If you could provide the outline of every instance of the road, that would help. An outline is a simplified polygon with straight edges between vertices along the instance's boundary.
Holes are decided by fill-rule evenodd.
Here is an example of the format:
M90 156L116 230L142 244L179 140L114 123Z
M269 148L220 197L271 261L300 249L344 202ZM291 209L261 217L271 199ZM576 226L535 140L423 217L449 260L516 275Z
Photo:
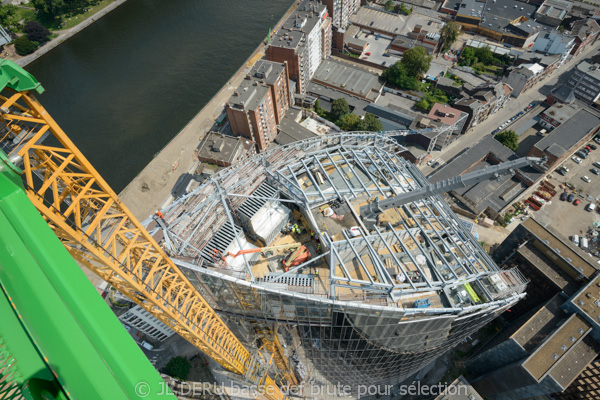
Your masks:
M566 62L560 69L553 71L549 77L539 82L533 87L519 97L508 102L506 106L457 140L442 151L435 151L431 153L432 159L442 158L441 166L453 158L466 148L471 146L481 140L484 136L489 134L503 123L525 108L530 102L544 100L557 83L565 83L574 67L585 58L594 55L600 45L600 43L590 47L576 57ZM419 168L425 176L429 176L434 170L426 164Z

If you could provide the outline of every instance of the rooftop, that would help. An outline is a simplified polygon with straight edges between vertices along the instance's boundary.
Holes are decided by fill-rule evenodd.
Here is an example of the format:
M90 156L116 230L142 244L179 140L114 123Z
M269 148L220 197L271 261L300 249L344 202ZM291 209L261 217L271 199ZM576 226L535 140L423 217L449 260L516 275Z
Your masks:
M560 102L569 104L575 101L575 99L574 90L565 85L562 85L557 88L553 89L551 92L552 96L555 98Z
M536 18L540 16L544 17L544 16L552 18L561 20L565 18L572 7L572 2L565 0L546 0L539 8L536 13Z
M553 252L555 256L562 259L563 264L573 269L571 274L576 276L580 274L588 278L594 275L597 271L596 267L592 264L591 259L589 261L587 255L583 254L579 248L574 246L571 242L562 238L558 233L548 226L543 226L534 218L529 218L521 224L526 229L549 249Z
M600 65L598 64L591 64L585 61L581 61L577 66L577 69L585 74L594 78L599 81L600 81Z
M312 138L318 136L318 135L309 130L297 122L292 118L286 114L279 125L279 133L275 140L279 145L286 145L292 143L296 141L301 140Z
M581 108L581 104L569 104L555 103L550 107L543 112L543 114L561 124L568 120L576 114Z
M180 267L190 269L203 268L219 275L250 282L258 289L298 292L319 301L333 300L382 305L406 310L407 316L462 312L484 308L493 300L508 305L524 290L524 282L517 272L501 271L439 196L431 196L381 213L375 226L365 226L360 208L376 198L382 199L422 187L427 181L415 166L397 155L403 148L386 135L361 132L331 134L301 141L272 149L215 173L210 181L163 209L164 224L146 223L152 235L171 239L165 243ZM281 265L285 255L278 251L267 252L256 246L257 241L251 235L253 225L237 225L242 213L252 221L257 210L276 217L271 225L260 222L261 236L265 244L290 244L298 241L309 250L312 258L286 272ZM303 234L293 234L285 230L286 222L299 223ZM320 258L314 239L307 233L311 231L317 232L323 249ZM290 205L296 209L293 221L286 217ZM315 279L308 267L320 269L319 279ZM257 203L250 209L243 205L250 200ZM295 283L299 278L308 286L298 287ZM235 256L239 250L245 250L245 255Z
M579 353L579 346L583 339L591 330L591 326L582 318L578 314L574 314L564 323L538 347L534 353L523 363L523 367L539 382L554 368L566 359L571 352ZM588 364L586 363L580 367L583 369ZM583 347L587 347L584 343Z
M518 26L518 29L526 32L527 36L542 30L543 26L533 20L533 16L538 6L515 0L489 0L485 2L474 0L463 0L457 14L483 19L480 26L502 33L511 28L511 23L519 19L524 21L512 26Z
M261 83L254 79L244 79L242 82L228 101L228 105L232 108L240 110L254 110L260 106L266 98L267 95L270 89L266 84Z
M558 323L566 317L561 308L565 300L559 293L549 300L510 337L529 352L533 351L556 327Z
M209 132L202 141L198 149L198 157L202 159L208 159L220 161L227 164L231 164L238 160L254 143L249 141L246 138L229 136L216 132Z
M588 108L583 108L565 122L555 129L541 140L535 144L535 147L543 151L553 145L558 146L566 152L580 141L594 129L600 125L600 115L596 112Z
M307 34L311 32L316 25L323 19L327 11L326 6L319 2L312 0L305 0L288 18L277 32L272 36L270 46L289 48L295 49L302 44Z
M261 59L256 62L248 75L252 78L258 80L263 81L269 85L274 85L280 75L284 72L285 68L285 64Z
M449 385L445 391L433 400L484 400L462 375L454 381Z
M579 291L570 301L574 306L582 312L588 319L588 321L593 321L596 327L600 326L600 276L597 276Z
M322 61L313 78L314 82L333 87L352 94L358 97L364 98L374 102L379 95L383 84L379 82L379 76L366 70L345 62L332 59L327 59Z
M592 35L600 31L600 25L593 19L582 19L574 22L572 27L571 34L578 37L583 40L587 38L590 35Z
M356 13L350 17L350 20L353 24L364 27L393 34L398 33L399 30L406 18L405 16L400 16L366 7L360 7Z
M460 110L453 108L446 104L435 103L429 113L428 118L434 121L438 121L443 123L447 125L452 125L456 123L464 112Z

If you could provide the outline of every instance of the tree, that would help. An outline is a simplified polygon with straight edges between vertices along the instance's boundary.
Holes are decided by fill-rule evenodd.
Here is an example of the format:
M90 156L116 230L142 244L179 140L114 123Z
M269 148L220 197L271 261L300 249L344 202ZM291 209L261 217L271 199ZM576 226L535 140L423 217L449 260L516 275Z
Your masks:
M38 42L33 42L28 39L27 36L24 35L17 38L14 42L16 52L20 55L24 56L32 53L38 48L39 44Z
M400 60L382 72L381 76L383 80L400 89L407 90L418 90L420 87L420 82L414 77L409 75L405 67Z
M458 38L461 32L461 27L457 22L451 21L444 25L444 26L441 30L441 40L443 44L441 48L441 52L446 52Z
M48 37L51 33L48 29L36 21L28 21L24 27L24 31L27 35L30 40L36 42L43 43L47 41Z
M412 9L408 9L402 2L399 6L396 6L396 11L405 15L410 15L412 11Z
M387 0L384 6L385 10L388 11L392 11L394 8L394 1L392 0Z
M0 6L0 25L4 26L4 27L17 25L17 18L16 20L17 7L13 5L9 4L10 5L4 5Z
M357 130L375 132L379 132L383 130L383 126L380 120L373 114L369 113L365 113L363 119L359 122Z
M404 53L401 61L406 69L408 75L420 79L422 75L428 71L431 64L432 56L429 56L424 48L420 46L416 46L404 52Z
M459 61L459 65L464 66L470 66L475 60L475 52L473 48L471 47L465 47L462 52L461 52Z
M168 375L178 379L184 381L186 380L191 368L189 361L184 357L179 356L177 357L173 357L168 363L165 368Z
M355 114L350 114L350 113L341 117L336 123L343 131L353 131L357 130L358 126L361 122L359 117Z
M32 0L33 5L39 13L51 16L51 17L55 17L59 15L65 6L65 0Z
M340 98L333 101L331 107L330 116L333 121L337 121L343 116L350 113L350 108L348 102L344 98Z
M414 106L425 111L429 111L430 110L432 106L425 98L421 98Z
M513 151L516 151L518 147L518 135L512 130L506 130L495 135L494 138L505 146Z

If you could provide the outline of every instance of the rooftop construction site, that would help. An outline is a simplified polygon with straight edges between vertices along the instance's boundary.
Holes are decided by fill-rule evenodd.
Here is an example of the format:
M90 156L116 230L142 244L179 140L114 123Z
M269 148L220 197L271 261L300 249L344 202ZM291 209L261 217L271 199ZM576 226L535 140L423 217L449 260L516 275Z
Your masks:
M231 324L237 335L252 340L246 322L257 320L275 323L288 344L300 344L301 359L312 365L296 367L303 371L311 371L322 379L354 385L369 382L397 381L415 372L438 354L478 329L520 298L527 282L516 269L501 271L442 199L431 191L426 180L415 166L397 155L404 150L392 137L394 132L384 134L346 133L305 140L271 150L220 171L194 191L174 202L144 223L150 233L215 309L242 324ZM384 206L385 199L399 198L408 196L399 206ZM300 380L306 377L296 370Z

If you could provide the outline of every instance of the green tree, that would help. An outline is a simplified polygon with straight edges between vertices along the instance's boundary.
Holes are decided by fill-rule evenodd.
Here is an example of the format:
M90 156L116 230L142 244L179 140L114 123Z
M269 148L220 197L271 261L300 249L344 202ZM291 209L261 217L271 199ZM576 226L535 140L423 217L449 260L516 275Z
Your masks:
M404 65L400 60L385 70L383 72L381 76L383 80L400 89L407 90L418 90L420 87L420 82L414 77L409 75Z
M350 107L345 98L340 98L333 101L331 107L330 116L333 121L337 121L343 116L350 113Z
M28 21L24 27L24 31L27 35L30 40L35 42L44 43L48 40L48 36L52 33L48 29L36 21Z
M512 130L506 130L495 135L494 138L505 146L513 151L516 151L518 147L518 135Z
M420 79L423 74L427 72L430 67L432 59L432 56L429 56L424 48L420 46L415 46L405 52L404 53L401 61L406 69L408 75L412 76L418 79Z
M457 22L451 21L444 25L441 30L441 42L444 44L440 47L442 52L446 52L452 45L457 39L461 33L461 27Z
M38 42L33 42L28 39L27 36L24 35L17 38L14 42L16 52L20 55L24 56L32 53L38 48L39 44Z
M358 127L361 121L359 117L355 114L350 114L350 113L341 117L336 123L343 131L353 131L358 130Z
M486 65L490 65L496 62L497 61L494 55L489 46L483 46L485 47L478 48L474 50L476 58L481 62L485 64Z
M427 100L425 97L422 97L415 105L415 107L425 111L429 111L432 107L432 106Z
M17 7L13 5L9 4L10 5L4 5L0 6L0 24L5 27L12 26L16 25L18 23L16 13L17 15Z
M186 380L191 368L189 361L183 357L179 356L177 357L173 357L168 363L165 368L168 375L178 379L184 381Z
M53 17L57 17L61 12L65 6L65 0L32 0L33 5L39 13L47 15Z
M383 130L383 126L379 118L373 114L369 113L365 113L363 119L359 122L357 130L375 132L379 132Z
M409 9L402 3L398 6L396 6L396 11L405 15L410 15L412 11L412 7L411 9Z
M459 61L459 65L464 66L470 66L475 60L475 52L473 48L469 47L465 47L461 53L460 56Z
M392 0L387 0L384 6L384 7L386 11L390 11L394 10L394 1Z

